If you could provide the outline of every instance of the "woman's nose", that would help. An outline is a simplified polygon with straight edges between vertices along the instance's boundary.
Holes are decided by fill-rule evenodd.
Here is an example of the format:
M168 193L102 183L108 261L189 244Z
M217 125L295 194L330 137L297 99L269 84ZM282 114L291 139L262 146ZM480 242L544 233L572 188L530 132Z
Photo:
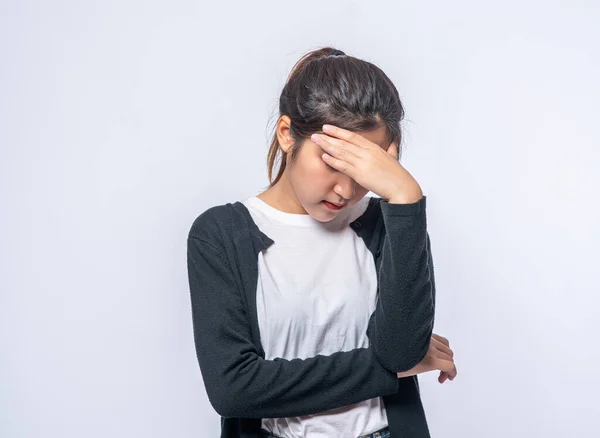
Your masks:
M341 196L345 199L350 199L354 196L356 187L356 182L350 177L346 175L341 175L341 177L336 185L335 190L337 194Z

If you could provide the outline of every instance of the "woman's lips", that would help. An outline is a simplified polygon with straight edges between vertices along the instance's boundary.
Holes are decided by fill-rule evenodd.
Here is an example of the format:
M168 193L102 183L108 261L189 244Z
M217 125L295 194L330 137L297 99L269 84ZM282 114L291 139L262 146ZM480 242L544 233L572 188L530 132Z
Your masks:
M345 205L340 206L331 203L327 201L323 200L323 202L326 206L328 208L332 210L341 210L344 206Z

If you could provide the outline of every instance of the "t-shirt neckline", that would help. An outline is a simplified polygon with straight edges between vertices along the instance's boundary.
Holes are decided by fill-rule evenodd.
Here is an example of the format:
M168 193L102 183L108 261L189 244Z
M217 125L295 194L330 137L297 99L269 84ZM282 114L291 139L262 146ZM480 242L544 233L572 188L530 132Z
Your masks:
M333 220L326 223L321 222L315 219L310 214L300 214L284 212L268 204L257 196L252 196L246 199L248 203L262 212L266 215L274 219L287 224L294 225L318 227L322 227L327 224L331 224L340 220L342 216L345 216L344 212L333 219Z

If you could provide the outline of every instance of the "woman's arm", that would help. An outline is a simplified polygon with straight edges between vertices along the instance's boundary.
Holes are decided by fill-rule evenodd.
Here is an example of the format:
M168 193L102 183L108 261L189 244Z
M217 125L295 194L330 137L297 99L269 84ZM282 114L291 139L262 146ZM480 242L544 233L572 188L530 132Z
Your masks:
M223 417L272 418L306 415L352 404L372 398L395 393L398 389L397 374L383 367L376 358L372 347L361 348L303 359L286 360L281 358L266 360L260 357L252 340L248 319L243 301L226 258L219 249L205 241L195 237L188 237L187 246L188 274L190 288L195 346L198 360L209 400L215 410Z
M384 222L385 234L381 252L381 263L378 275L378 298L376 307L370 319L367 331L371 345L380 363L390 371L401 372L410 370L422 360L427 354L433 331L435 303L435 284L430 242L426 224L426 196L411 204L398 204L390 203L383 199L379 201Z

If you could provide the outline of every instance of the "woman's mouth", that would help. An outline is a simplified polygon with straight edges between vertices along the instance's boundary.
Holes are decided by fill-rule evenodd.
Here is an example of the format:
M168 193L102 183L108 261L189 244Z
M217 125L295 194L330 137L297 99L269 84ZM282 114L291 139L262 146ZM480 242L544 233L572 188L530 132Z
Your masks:
M323 200L322 202L326 205L326 207L332 210L341 210L344 206L345 205L339 206L338 206L327 201Z

